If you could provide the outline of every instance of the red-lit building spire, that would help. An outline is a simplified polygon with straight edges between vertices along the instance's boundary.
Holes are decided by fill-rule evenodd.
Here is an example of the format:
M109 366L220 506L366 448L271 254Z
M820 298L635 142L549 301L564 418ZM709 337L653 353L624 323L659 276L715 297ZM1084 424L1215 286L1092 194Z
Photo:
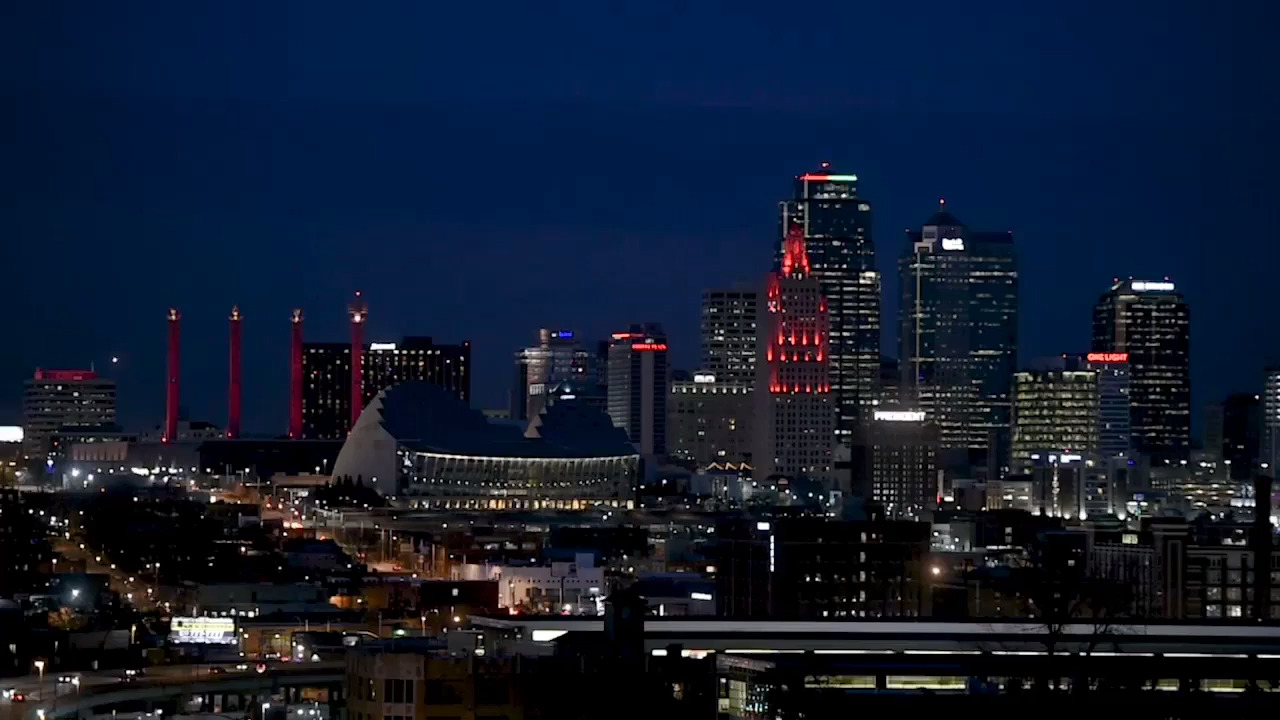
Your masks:
M230 341L227 438L236 438L240 437L241 421L241 326L242 316L237 306L233 306L229 320Z
M782 264L782 275L787 278L796 277L807 277L811 271L802 226L794 225L789 229L784 242L784 252Z
M168 353L166 395L165 430L162 437L163 442L169 443L177 441L177 431L179 408L180 344L180 314L176 308L170 308L168 315Z
M293 309L291 323L292 327L290 367L290 391L289 424L288 435L290 439L300 439L302 435L302 418L303 378L302 358L303 350L303 314L301 309Z
M360 291L356 291L354 300L349 307L352 337L351 358L351 425L353 428L363 408L363 367L364 325L367 319L368 309Z

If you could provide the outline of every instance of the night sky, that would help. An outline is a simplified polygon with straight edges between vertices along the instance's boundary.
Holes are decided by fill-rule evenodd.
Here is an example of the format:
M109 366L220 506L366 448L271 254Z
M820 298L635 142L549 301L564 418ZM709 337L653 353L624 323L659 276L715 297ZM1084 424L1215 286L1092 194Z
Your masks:
M1280 131L1276 50L1280 4L1272 0L820 3L710 2L609 3L593 2L60 2L6 2L0 17L0 72L4 90L0 263L10 311L0 359L0 422L18 422L22 381L37 367L102 367L116 353L123 421L138 428L162 419L166 309L173 304L184 312L183 398L193 417L226 422L227 312L238 303L245 315L246 432L283 433L286 421L289 312L303 306L310 340L346 340L345 303L352 290L364 289L371 307L370 340L394 340L407 333L474 343L476 405L506 407L512 354L544 326L571 328L590 338L641 320L666 324L678 368L696 365L698 294L706 287L757 279L768 270L776 237L776 203L791 191L792 177L824 161L861 177L861 193L873 204L879 265L886 274L886 351L896 345L896 264L906 227L923 223L944 196L951 211L975 230L1014 230L1021 257L1021 359L1088 349L1092 304L1117 274L1174 279L1192 306L1194 412L1231 391L1257 389L1265 356L1280 356L1275 277L1280 268Z

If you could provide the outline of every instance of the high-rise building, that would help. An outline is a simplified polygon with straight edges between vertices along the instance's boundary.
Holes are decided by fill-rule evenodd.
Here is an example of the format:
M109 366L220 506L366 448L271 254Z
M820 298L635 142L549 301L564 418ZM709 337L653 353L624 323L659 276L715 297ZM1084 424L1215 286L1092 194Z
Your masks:
M1046 364L1042 369L1020 371L1014 374L1012 417L1012 447L1010 467L1015 472L1024 472L1030 467L1033 456L1039 454L1096 454L1099 443L1099 408L1098 373L1075 359L1062 358Z
M577 388L597 383L595 353L582 347L575 339L574 332L567 330L553 330L544 328L539 331L539 345L518 350L515 357L515 382L512 395L511 418L519 420L526 420L537 416L546 405L551 391L564 384Z
M899 263L902 302L899 309L904 402L926 412L939 425L941 464L948 470L985 467L988 478L997 477L1008 457L1011 405L1011 381L1017 362L1018 274L1012 233L973 232L942 207L918 230L908 230L906 249Z
M459 345L436 345L430 337L407 337L400 343L376 342L365 345L362 355L362 401L365 405L381 390L395 384L412 380L426 381L454 392L463 400L469 402L471 374L470 344L466 342ZM351 427L352 377L350 343L304 343L302 355L303 387L303 437L309 439L344 439Z
M827 489L849 490L848 486L837 489L833 455L835 416L830 371L829 306L817 277L812 274L802 225L796 224L787 228L783 261L779 270L769 275L761 299L755 398L756 439L753 445L753 471L758 480L777 474L821 481Z
M1222 404L1222 422L1221 453L1229 478L1234 481L1250 481L1260 462L1263 431L1263 409L1261 396L1253 393L1234 393L1226 398Z
M902 387L901 368L898 358L882 357L880 363L880 389L879 406L897 406L901 404L902 396L901 391Z
M755 380L756 354L757 308L758 300L756 291L747 289L714 289L703 292L701 321L702 369L714 375L718 383L753 385Z
M701 470L713 464L750 464L753 439L752 433L753 385L740 382L723 382L714 373L699 371L687 379L673 379L668 406L668 451L674 459L690 462Z
M938 438L937 427L920 411L891 408L874 411L873 420L864 427L868 437L866 442L870 468L870 493L864 491L863 495L882 504L889 519L919 519L923 511L935 502L939 490L936 469Z
M1171 281L1117 280L1098 301L1093 312L1093 352L1126 353L1130 368L1130 388L1131 428L1134 451L1147 456L1155 463L1186 461L1190 448L1189 309Z
M819 282L820 292L826 298L830 327L830 382L833 391L838 445L844 449L852 446L859 423L866 419L877 403L880 354L881 276L876 268L871 229L871 205L857 195L857 175L832 173L828 163L823 163L819 172L802 174L796 178L793 198L781 204L780 236L785 238L793 227L801 228L808 255L811 276ZM779 248L775 270L782 270L785 248Z
M114 380L102 378L93 370L50 370L36 369L33 378L24 382L23 409L23 448L25 456L32 458L48 452L50 438L62 428L103 426L114 423L116 419L116 384Z
M667 453L667 403L669 377L668 346L665 334L660 325L654 324L632 325L628 331L613 334L608 353L607 411L615 426L623 428L642 456L659 456Z
M1273 477L1280 476L1280 365L1267 366L1264 374L1263 407L1263 441L1262 458L1268 465L1269 474Z
M1130 387L1130 373L1127 353L1088 353L1086 357L1086 367L1095 371L1097 375L1098 399L1098 453L1102 458L1129 457L1132 451L1131 441L1129 393Z

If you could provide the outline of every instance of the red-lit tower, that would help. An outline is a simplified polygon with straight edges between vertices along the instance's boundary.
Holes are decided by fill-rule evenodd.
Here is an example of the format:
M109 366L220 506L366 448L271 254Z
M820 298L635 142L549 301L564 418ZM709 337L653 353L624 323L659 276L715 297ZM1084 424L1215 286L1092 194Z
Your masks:
M174 442L177 438L178 411L179 405L180 314L176 308L170 308L168 315L168 362L166 392L166 406L165 431L162 438L163 442Z
M241 325L242 317L237 305L233 306L229 320L230 346L229 368L228 411L227 438L236 438L240 437L241 419Z
M356 291L354 301L349 307L352 337L351 356L351 425L353 428L363 408L363 367L364 325L367 319L368 309L360 291Z
M294 309L292 313L292 329L290 371L290 391L289 424L288 435L290 439L298 439L302 438L303 373L302 366L303 344L303 314L301 309Z
M758 478L776 474L822 480L835 490L832 451L835 417L830 381L829 307L818 280L812 276L802 225L787 225L780 271L768 275L765 292L760 294L757 372L757 430L754 469Z

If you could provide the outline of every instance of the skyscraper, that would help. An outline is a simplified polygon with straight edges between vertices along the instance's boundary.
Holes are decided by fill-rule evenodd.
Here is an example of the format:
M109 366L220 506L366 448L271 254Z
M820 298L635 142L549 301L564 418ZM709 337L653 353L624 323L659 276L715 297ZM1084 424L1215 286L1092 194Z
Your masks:
M608 413L615 426L624 429L642 456L657 456L666 454L667 401L669 376L668 347L665 334L659 324L631 325L629 331L613 333L608 353Z
M35 457L48 451L51 436L62 428L96 426L114 423L116 419L116 384L114 380L101 378L92 370L47 370L37 369L32 379L25 381L23 399L23 451L26 456Z
M408 337L399 343L376 342L365 345L362 355L362 385L360 396L365 405L381 390L395 384L412 380L427 381L453 391L464 401L470 401L470 346L468 342L457 345L436 345L430 337ZM351 427L352 380L350 343L304 343L302 355L303 385L303 437L310 439L342 439Z
M1000 475L1000 465L1007 461L1011 405L1011 381L1017 362L1018 274L1012 233L973 232L945 210L945 204L918 230L908 230L905 251L899 262L902 299L899 311L904 402L923 411L939 425L941 467L963 471L984 466L990 479Z
M877 402L880 359L880 301L881 279L876 267L871 231L871 205L857 195L857 175L832 174L828 163L823 163L819 172L797 176L793 198L781 204L780 237L786 237L792 228L801 228L808 256L810 271L827 303L830 326L830 380L833 391L836 416L835 431L840 448L850 448L860 422L868 418ZM783 247L776 257L775 270L781 270L785 252Z
M668 404L668 450L674 458L692 463L701 469L713 464L723 465L749 463L754 440L751 427L753 385L736 382L722 382L716 374L696 371L690 379L673 379Z
M755 378L757 315L757 292L749 289L714 289L703 292L701 322L702 370L714 375L717 383L754 385Z
M1130 370L1130 388L1131 428L1134 451L1147 456L1154 462L1188 460L1190 434L1189 309L1171 281L1117 280L1095 305L1093 316L1093 352L1127 353Z
M1098 408L1098 376L1096 372L1074 359L1063 358L1042 368L1015 373L1013 391L1011 469L1019 474L1028 471L1039 455L1058 454L1090 455L1097 452L1099 427Z
M781 270L770 274L761 300L755 397L756 439L753 452L753 470L758 481L776 473L790 477L806 477L823 482L827 489L837 489L833 455L835 415L833 411L828 302L822 294L820 282L811 271L803 226L797 223L787 229Z
M1127 353L1088 353L1085 366L1097 372L1098 402L1098 452L1103 458L1128 457L1131 453L1130 404L1129 400L1130 376Z
M1269 465L1268 472L1273 478L1280 476L1280 364L1266 367L1264 375L1263 406L1263 437L1262 460Z
M1229 478L1236 481L1251 481L1261 457L1263 429L1263 409L1261 396L1253 393L1234 393L1226 398L1222 404L1221 456L1226 465Z
M537 416L547 403L548 393L561 384L568 383L575 387L595 384L597 380L595 364L596 355L578 344L572 331L543 329L539 330L539 345L518 350L515 357L515 380L511 404L511 418L519 420L526 420Z
M936 501L939 489L936 474L937 428L922 412L898 409L875 410L872 422L867 425L867 452L870 464L870 491L862 494L883 504L888 517L892 519L919 519L924 510Z

